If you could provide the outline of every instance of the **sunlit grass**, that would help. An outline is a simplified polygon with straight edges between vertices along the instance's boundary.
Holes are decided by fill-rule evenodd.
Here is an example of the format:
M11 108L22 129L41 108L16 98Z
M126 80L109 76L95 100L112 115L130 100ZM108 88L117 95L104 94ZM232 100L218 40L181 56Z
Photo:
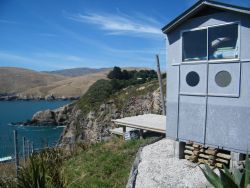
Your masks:
M63 166L62 173L65 178L65 186L70 188L77 187L85 188L98 187L106 188L115 187L125 187L129 176L130 169L140 145L148 143L152 140L151 139L139 140L127 141L127 142L121 139L115 139L109 142L96 144L90 147L85 151L83 151L76 156L65 162Z

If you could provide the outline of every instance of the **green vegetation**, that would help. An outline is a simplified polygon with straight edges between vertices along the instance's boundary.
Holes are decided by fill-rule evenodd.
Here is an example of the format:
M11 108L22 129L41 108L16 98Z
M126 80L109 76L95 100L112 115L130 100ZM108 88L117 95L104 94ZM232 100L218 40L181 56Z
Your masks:
M17 183L15 178L12 176L0 176L0 187L3 188L15 188L17 187Z
M147 82L143 84L129 86L126 88L115 93L110 97L115 100L115 103L118 109L122 109L124 104L125 104L127 103L125 102L134 97L145 95L156 90L159 86L158 80L154 80ZM166 91L165 89L163 90ZM165 85L163 86L165 87Z
M152 70L142 70L138 71L134 70L130 71L124 70L122 71L120 67L114 67L112 71L106 76L110 79L111 79L111 83L112 85L113 91L117 91L121 89L129 86L138 84L142 84L153 79L157 79L157 75L156 71Z
M114 67L114 69L106 76L111 80L99 80L92 85L89 89L80 99L77 103L78 107L81 109L84 114L88 113L88 112L97 110L101 104L107 102L110 98L112 96L116 93L125 88L141 85L152 82L154 84L153 85L149 87L148 86L146 91L153 88L155 89L158 87L157 76L156 72L153 70L143 70L137 71L135 70L131 71L123 70L123 71L118 67ZM144 94L141 91L137 92L135 88L133 94L140 93Z
M205 169L201 169L207 180L216 188L247 188L248 186L250 174L250 161L248 157L247 158L245 162L245 167L242 172L238 169L235 169L233 173L231 173L224 165L224 171L220 169L219 168L220 176L215 173L208 165L205 165Z
M40 153L34 155L29 158L28 164L22 167L19 172L17 187L20 188L44 188L63 187L63 178L60 174L60 170L62 166L63 162L66 158L66 156L61 149L47 149Z
M98 187L102 188L119 187L125 187L128 179L131 166L134 160L136 154L139 148L142 144L151 143L152 139L126 141L119 139L115 139L109 142L99 143L94 145L81 152L77 155L64 163L62 173L65 178L65 186L69 188L85 188Z
M131 167L139 148L150 143L154 142L157 137L151 137L146 139L126 141L119 138L115 138L109 141L90 145L77 145L72 153L66 153L62 150L58 149L48 149L38 154L31 156L27 164L22 167L19 172L19 176L17 180L12 176L8 177L0 177L0 187L13 188L67 188L82 188L86 187L87 188L124 187L127 183Z
M97 109L100 105L102 103L106 102L109 96L112 94L113 90L112 86L109 80L105 80L101 79L103 80L99 80L93 84L85 94L80 99L77 103L79 107L83 112L85 114L90 111L93 110L97 110Z
M152 139L126 141L119 139L114 139L110 141L93 145L85 145L77 146L74 152L69 155L64 152L64 151L56 149L48 149L41 153L32 156L24 166L20 170L20 175L17 182L15 178L0 177L0 187L17 187L22 188L41 187L58 187L56 188L73 187L125 187L127 182L131 166L134 160L136 154L140 146L152 141ZM118 108L122 108L126 101L134 97L144 95L155 90L159 87L155 71L129 71L123 70L122 72L118 66L108 76L113 75L112 79L103 79L96 81L82 97L80 100L75 103L82 111L85 114L91 111L97 110L101 104L108 102L110 99L114 100Z
M137 80L138 78L143 79L150 79L157 78L157 74L155 70L142 70L138 71L134 70L130 71L124 70L122 71L120 67L117 67L115 66L112 71L111 70L107 76L109 79L126 80Z

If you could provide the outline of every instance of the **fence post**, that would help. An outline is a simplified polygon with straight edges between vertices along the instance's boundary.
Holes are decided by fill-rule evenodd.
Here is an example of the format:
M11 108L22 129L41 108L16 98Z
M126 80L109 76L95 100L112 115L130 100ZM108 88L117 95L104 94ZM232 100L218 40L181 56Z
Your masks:
M34 150L34 143L32 141L31 146L31 154L33 154Z
M46 138L46 142L45 145L46 143L46 148L50 147L49 146L48 142L48 138Z
M23 146L23 157L25 164L26 162L26 138L24 137L22 138L23 144L22 148Z
M27 140L27 144L28 154L28 158L30 155L30 142L31 141Z
M157 71L158 78L160 89L161 98L162 108L162 114L165 115L166 115L166 109L163 90L163 85L162 81L160 68L159 55L156 55Z
M19 165L19 157L18 142L18 137L17 139L18 135L18 134L16 130L13 131L14 135L14 143L15 157L16 172L16 177L18 177Z

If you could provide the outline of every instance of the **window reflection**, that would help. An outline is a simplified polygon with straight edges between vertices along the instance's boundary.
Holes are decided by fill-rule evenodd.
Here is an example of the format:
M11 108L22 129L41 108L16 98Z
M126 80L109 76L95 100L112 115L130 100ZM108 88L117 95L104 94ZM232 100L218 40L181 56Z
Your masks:
M183 33L183 61L191 61L206 60L207 58L207 30L203 29L205 30L192 31Z
M208 30L209 36L208 35L209 41L209 59L231 59L238 58L238 26L237 24L233 24L231 25L221 26L209 28Z

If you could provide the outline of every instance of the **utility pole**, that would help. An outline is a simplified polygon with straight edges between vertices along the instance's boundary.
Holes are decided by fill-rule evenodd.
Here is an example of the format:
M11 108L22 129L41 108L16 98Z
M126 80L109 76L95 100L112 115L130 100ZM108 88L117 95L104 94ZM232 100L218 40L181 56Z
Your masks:
M159 56L157 53L156 55L157 71L158 78L160 89L161 98L162 108L162 114L165 115L166 115L166 109L164 97L163 90L163 86L161 74L160 67Z

